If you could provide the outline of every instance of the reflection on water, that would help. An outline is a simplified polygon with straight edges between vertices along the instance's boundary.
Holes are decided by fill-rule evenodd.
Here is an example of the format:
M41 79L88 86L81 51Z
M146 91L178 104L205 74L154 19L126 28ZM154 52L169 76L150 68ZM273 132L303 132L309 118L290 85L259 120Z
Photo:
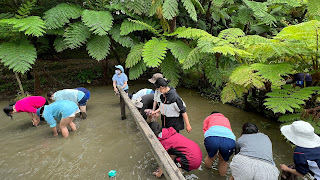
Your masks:
M68 139L53 136L50 127L43 121L40 127L33 127L28 115L25 113L15 114L13 120L1 113L0 130L0 171L1 179L98 179L108 179L108 171L113 169L117 171L117 179L157 179L150 174L158 167L153 155L131 116L127 113L127 120L121 120L119 100L114 94L113 89L110 85L109 87L88 87L91 93L90 99L87 106L88 112L88 116L86 120L74 119L77 126L77 131L71 132ZM180 133L199 144L205 158L206 152L203 142L202 122L213 110L222 112L231 122L232 129L238 138L240 135L242 125L246 122L252 122L257 124L261 132L267 134L272 141L273 145L274 158L278 168L280 163L292 163L292 154L293 150L284 140L280 133L278 124L257 114L246 112L231 106L218 103L213 104L208 100L201 97L193 90L179 88L178 92L185 102L187 106L187 111L192 128L191 134L184 131ZM215 161L212 169L205 169L204 164L198 169L184 174L187 179L229 179L231 174L230 169L225 177L219 177L216 169L217 165ZM143 84L130 86L130 91L137 90L143 88ZM6 106L9 101L0 101L0 107ZM269 123L268 129L263 128L264 123Z

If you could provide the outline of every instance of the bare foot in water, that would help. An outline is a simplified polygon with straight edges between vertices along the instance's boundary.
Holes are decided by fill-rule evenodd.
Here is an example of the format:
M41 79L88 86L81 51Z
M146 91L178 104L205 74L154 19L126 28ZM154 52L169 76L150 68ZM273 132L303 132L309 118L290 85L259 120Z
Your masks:
M161 169L162 168L158 168L154 173L153 171L153 175L154 175L158 178L160 178L161 177L163 173Z

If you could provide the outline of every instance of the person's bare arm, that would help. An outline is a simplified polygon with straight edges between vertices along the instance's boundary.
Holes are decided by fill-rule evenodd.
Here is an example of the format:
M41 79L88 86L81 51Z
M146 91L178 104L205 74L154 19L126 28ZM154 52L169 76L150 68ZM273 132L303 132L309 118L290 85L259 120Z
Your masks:
M186 129L189 134L192 129L191 125L190 125L187 113L185 112L186 113L182 113L182 115L186 125Z
M127 85L127 81L124 81L124 86L123 84L122 89L124 89Z
M281 169L287 172L290 172L292 174L303 177L303 175L296 171L296 169L289 168L289 167L284 164L280 164Z
M113 81L113 83L114 91L117 92L116 83L116 81Z

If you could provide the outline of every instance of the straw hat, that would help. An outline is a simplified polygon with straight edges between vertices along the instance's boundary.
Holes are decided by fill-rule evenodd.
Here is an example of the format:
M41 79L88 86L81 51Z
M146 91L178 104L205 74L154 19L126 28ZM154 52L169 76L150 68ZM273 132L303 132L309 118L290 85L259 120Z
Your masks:
M286 125L282 127L280 129L283 135L290 141L296 145L305 148L311 148L320 147L320 137L314 133L314 129L311 125L310 123L303 121L299 120L301 121L296 121L294 122L290 125Z

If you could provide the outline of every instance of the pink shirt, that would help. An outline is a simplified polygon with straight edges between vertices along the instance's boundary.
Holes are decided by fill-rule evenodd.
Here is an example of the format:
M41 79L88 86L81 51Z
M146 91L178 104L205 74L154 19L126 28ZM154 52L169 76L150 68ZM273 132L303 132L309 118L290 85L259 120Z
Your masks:
M27 112L36 113L37 109L38 108L42 107L46 102L46 99L44 97L40 96L32 96L21 99L15 103L17 104L14 105L17 112Z
M229 121L225 116L220 113L215 113L209 116L204 120L203 127L203 132L205 133L210 127L215 126L222 126L227 128L231 130L232 132L231 126Z

